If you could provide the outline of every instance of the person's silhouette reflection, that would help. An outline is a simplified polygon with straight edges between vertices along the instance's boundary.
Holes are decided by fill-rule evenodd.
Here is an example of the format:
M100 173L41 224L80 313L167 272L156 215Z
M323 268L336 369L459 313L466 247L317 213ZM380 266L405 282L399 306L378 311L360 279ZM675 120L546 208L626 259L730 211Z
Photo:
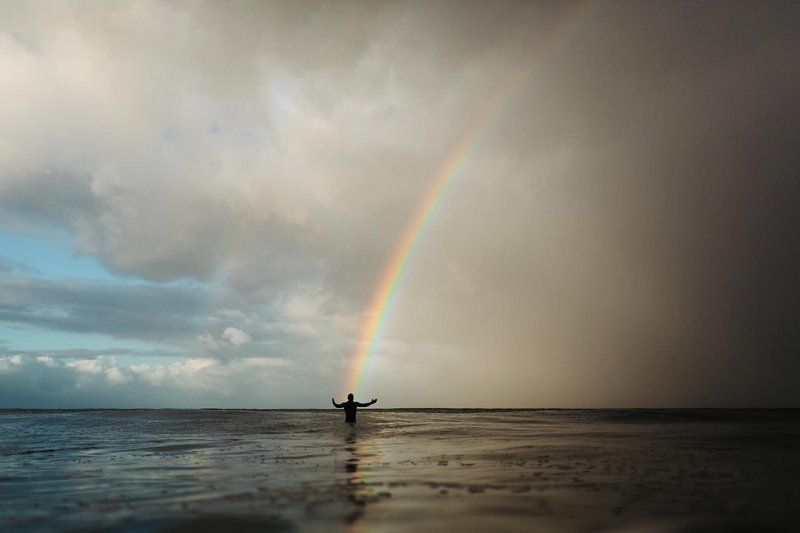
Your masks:
M346 443L349 445L344 449L351 454L345 464L345 470L349 473L356 473L358 469L359 456L355 431L353 429L346 439Z
M351 393L347 395L349 400L338 405L332 397L332 402L335 408L343 408L345 411L347 423L356 423L356 413L358 407L368 407L377 402L377 399L372 399L370 402L366 403L355 402L353 394Z
M366 500L364 497L364 487L361 476L358 472L358 464L360 460L355 429L354 427L344 441L347 443L346 449L350 456L345 463L345 470L348 476L345 482L344 487L347 497L348 502L353 506L351 511L344 516L344 521L348 524L353 524L365 513Z

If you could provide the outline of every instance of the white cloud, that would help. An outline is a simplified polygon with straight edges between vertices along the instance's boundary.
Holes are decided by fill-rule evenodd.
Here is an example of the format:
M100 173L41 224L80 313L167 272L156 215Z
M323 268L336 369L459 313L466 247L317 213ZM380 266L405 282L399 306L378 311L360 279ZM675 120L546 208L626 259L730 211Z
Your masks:
M151 366L146 364L136 364L130 366L129 369L132 373L132 374L153 386L159 386L164 384L165 379L169 374L166 368L162 365Z
M282 358L246 358L223 362L217 359L196 357L168 363L138 363L121 366L114 357L100 356L94 359L84 359L67 361L30 356L21 356L16 364L10 362L11 357L0 357L0 407L13 402L13 392L28 388L41 389L43 398L49 398L61 406L71 405L75 397L100 398L100 406L133 405L186 405L187 398L202 402L203 398L229 402L231 406L254 405L254 401L263 396L265 386L275 390L287 390L279 374L291 370L292 362ZM53 391L46 389L54 380L61 384ZM13 372L6 371L9 366L14 366Z
M251 336L242 330L231 326L224 329L221 339L228 341L231 344L235 346L239 346L250 343L252 340Z
M112 367L105 370L105 375L109 383L116 384L126 383L126 382L130 381L130 378L122 372L118 367Z
M22 357L19 355L0 357L0 373L5 373L15 371L22 363Z
M182 373L196 373L205 369L216 366L219 364L216 360L204 358L192 358L180 363L175 363L169 367L174 370L173 374L178 375Z
M73 360L65 363L67 367L73 368L82 373L91 374L99 374L103 372L103 367L100 359L82 359L80 360Z

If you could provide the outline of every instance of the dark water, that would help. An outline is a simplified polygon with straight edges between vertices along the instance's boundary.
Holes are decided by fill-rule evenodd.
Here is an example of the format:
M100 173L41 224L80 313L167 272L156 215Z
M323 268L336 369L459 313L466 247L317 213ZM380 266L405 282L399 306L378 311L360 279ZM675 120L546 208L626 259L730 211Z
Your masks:
M341 411L93 410L89 411L0 411L0 530L120 529L133 531L202 529L419 531L438 530L584 531L589 530L800 530L800 410L546 410L482 411L444 410L363 410L355 427L344 424Z

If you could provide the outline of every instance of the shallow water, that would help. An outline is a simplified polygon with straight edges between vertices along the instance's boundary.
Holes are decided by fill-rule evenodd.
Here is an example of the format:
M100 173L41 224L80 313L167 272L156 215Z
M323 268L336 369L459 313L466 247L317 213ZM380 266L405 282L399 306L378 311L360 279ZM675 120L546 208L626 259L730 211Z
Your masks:
M119 529L137 531L165 529L316 530L490 530L553 531L737 528L792 530L800 528L796 505L800 497L800 411L704 410L369 410L360 410L358 425L346 425L341 411L135 410L40 411L0 411L0 529Z

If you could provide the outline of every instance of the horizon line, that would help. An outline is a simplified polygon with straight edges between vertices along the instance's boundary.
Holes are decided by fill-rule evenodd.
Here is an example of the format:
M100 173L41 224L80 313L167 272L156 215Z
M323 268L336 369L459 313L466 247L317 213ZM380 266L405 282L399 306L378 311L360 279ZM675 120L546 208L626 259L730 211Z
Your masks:
M800 410L800 406L730 406L650 407L646 406L632 407L429 407L416 406L418 407L383 407L369 408L373 411L418 410L460 410L489 411L507 411L516 410L520 411L573 410L589 411L594 410ZM290 408L274 407L0 407L0 412L11 411L116 411L166 410L195 411L201 410L214 411L326 411L334 409L330 407L294 407Z

